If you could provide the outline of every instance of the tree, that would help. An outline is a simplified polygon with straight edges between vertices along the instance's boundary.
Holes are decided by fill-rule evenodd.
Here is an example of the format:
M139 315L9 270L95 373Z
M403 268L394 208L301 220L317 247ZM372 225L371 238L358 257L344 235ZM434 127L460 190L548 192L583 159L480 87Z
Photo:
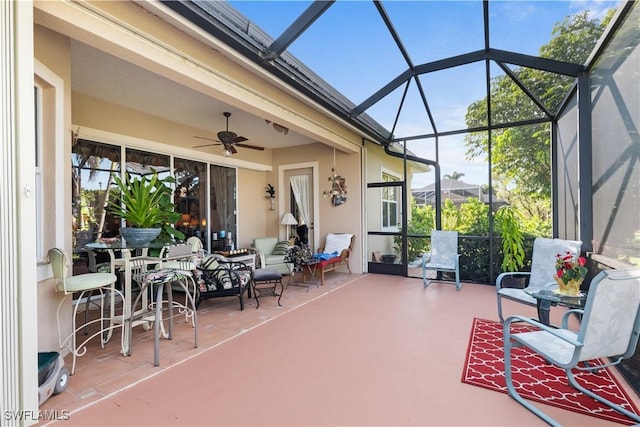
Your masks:
M492 130L492 163L493 173L505 181L505 185L516 188L534 200L550 200L551 183L550 154L550 124L540 124ZM589 20L589 11L584 11L568 17L562 22L555 25L550 42L540 48L540 53L542 57L581 64L585 62L613 14L612 9L601 22L597 19ZM540 118L545 115L515 83L508 75L500 75L492 80L490 88L492 124L501 124ZM517 77L542 103L551 112L556 111L565 95L574 83L573 78L529 68L520 67L512 70ZM465 136L468 160L483 156L488 154L488 132L475 132ZM487 125L487 98L475 102L467 108L466 123L469 128Z
M450 174L445 174L442 178L454 180L458 180L465 175L464 173L460 173L456 171L455 171Z

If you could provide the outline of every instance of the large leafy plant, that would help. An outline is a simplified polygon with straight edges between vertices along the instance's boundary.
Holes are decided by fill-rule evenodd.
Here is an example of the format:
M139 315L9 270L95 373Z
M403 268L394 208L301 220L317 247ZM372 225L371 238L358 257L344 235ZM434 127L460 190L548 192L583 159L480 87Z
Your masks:
M108 205L111 212L125 221L127 226L138 228L163 228L160 240L170 239L172 236L183 239L185 235L171 226L180 219L180 214L175 211L175 204L171 201L172 190L170 185L175 183L175 179L170 176L159 178L157 171L151 167L152 174L148 176L133 177L127 172L123 178L116 174L113 175L113 181L120 194L120 198L115 200L109 200Z
M502 241L502 249L503 259L501 267L504 272L511 272L520 271L524 264L525 255L524 248L524 236L520 226L521 221L517 211L511 205L503 205L497 211L495 216L501 233Z

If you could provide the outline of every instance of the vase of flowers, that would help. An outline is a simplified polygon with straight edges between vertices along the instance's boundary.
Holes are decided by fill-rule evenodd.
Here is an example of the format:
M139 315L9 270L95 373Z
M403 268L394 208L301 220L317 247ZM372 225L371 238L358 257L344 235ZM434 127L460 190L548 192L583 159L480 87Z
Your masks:
M554 277L559 286L559 292L564 295L577 296L580 294L580 287L586 276L588 270L584 266L586 262L585 258L581 256L577 257L568 251L564 254L556 254L556 260L555 264L556 274Z

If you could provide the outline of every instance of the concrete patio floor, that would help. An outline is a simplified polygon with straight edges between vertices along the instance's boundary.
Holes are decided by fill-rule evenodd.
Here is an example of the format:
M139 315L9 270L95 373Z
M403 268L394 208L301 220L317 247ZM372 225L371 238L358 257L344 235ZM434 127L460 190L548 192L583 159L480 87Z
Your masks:
M237 297L204 301L198 310L200 346L193 348L193 330L189 324L177 323L174 340L160 342L160 367L153 367L153 332L135 328L133 356L120 356L118 335L102 350L96 343L81 357L66 391L49 399L40 410L68 411L69 419L48 423L61 426L120 425L453 425L529 426L545 424L506 395L460 382L473 317L497 320L494 287L467 283L458 293L453 284L435 282L425 289L419 279L380 275L351 275L337 272L328 274L325 287L287 287L279 308L274 297L264 296L256 310L254 299L248 302L244 311L240 311ZM584 426L616 425L600 419L540 404L563 425ZM516 304L507 304L504 311L534 316L536 310ZM627 389L637 406L640 402L634 391ZM552 321L559 319L560 310L553 310Z

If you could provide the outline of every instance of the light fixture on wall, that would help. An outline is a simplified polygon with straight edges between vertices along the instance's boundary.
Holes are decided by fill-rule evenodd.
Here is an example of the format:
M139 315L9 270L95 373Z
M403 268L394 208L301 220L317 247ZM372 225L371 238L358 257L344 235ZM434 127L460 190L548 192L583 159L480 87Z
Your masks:
M285 135L287 135L289 131L290 130L286 127L274 122L273 123L270 120L266 119L265 118L265 122L268 124L272 123L273 129L280 133L282 133Z
M298 223L297 219L294 217L292 213L288 212L282 216L280 223L282 225L286 225L287 227L287 236L288 238L292 237L296 237L291 233L291 228L289 228L293 225L297 225Z
M328 179L330 183L330 189L323 191L323 197L331 197L332 203L335 206L345 203L347 198L346 195L347 194L346 187L346 179L337 174L336 170L336 166L335 147L333 150L333 166L331 170L331 174Z

